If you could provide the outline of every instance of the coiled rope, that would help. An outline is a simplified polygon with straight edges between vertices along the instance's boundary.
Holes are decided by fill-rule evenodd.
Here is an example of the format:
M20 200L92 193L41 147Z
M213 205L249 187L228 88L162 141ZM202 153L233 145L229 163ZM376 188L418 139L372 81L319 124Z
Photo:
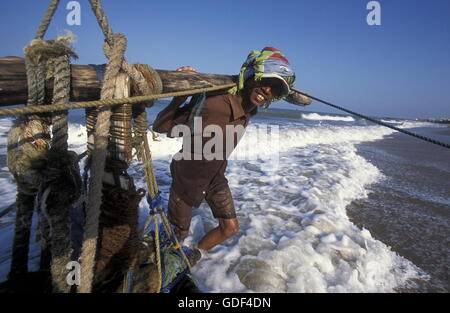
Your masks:
M378 120L358 113L352 111L318 98L305 93L297 89L292 88L297 92L319 102L337 109L367 120L377 124L397 131L416 138L438 145L445 148L450 149L450 144L444 143L425 136L420 135L403 129L401 129L392 125Z

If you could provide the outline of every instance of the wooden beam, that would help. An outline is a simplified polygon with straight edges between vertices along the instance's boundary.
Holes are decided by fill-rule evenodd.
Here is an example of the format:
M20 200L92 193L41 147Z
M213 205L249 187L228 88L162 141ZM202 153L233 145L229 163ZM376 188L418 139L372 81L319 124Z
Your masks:
M0 106L23 104L27 103L27 94L28 92L25 63L23 58L17 57L0 58ZM160 70L156 69L163 83L163 93L182 91L199 88L228 84L236 81L237 75L231 75L200 73L177 71ZM101 85L96 72L92 65L77 65L73 64L71 67L71 76L72 74L70 101L86 101L95 100L100 98ZM286 99L288 102L299 105L306 105L311 103L311 99L298 93L291 93ZM46 81L47 94L51 94L53 89L53 77Z

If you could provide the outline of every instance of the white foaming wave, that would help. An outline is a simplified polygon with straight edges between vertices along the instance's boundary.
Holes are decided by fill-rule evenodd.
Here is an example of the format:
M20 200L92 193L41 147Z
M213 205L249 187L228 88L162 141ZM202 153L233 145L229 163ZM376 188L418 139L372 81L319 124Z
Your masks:
M300 124L296 125L292 125L287 128L280 127L279 132L266 132L264 128L260 128L261 124L256 123L249 126L244 137L230 157L232 159L255 159L259 158L266 159L272 159L277 157L280 153L288 151L294 148L306 147L312 145L337 145L349 142L353 144L370 141L380 140L385 136L392 134L397 131L385 127L377 126L334 126L328 125L309 127ZM272 127L269 124L268 128Z
M385 120L381 119L382 122L390 124L393 126L403 129L406 128L410 128L431 127L437 127L435 128L445 127L445 125L434 123L422 121L401 120Z
M14 226L13 224L15 219L13 211L11 212L0 219L0 282L6 280L6 276L10 268L10 253L14 232ZM1 174L0 179L0 211L6 208L14 202L16 197L16 186L13 182L13 176L7 174L9 170L6 165L0 169ZM6 118L0 118L0 155L7 155L7 139L8 133L12 125L12 119L8 117Z
M193 270L203 290L213 292L390 292L410 279L421 276L420 270L411 263L393 252L384 244L374 239L367 230L357 228L347 217L345 208L354 199L367 196L365 186L378 180L381 176L378 169L357 155L354 145L347 143L331 146L297 148L281 154L278 166L274 167L263 161L230 161L227 177L234 196L240 228L238 235L210 251ZM214 221L207 205L202 205L193 220L192 233L188 240L194 242L213 227Z
M76 123L69 123L68 128L69 126L68 133L68 139L69 149L79 154L83 153L86 149L87 145L87 134L85 125L83 125Z
M401 128L416 128L427 127L431 127L438 128L445 127L445 125L434 123L429 122L411 121L405 121L398 127Z
M338 116L322 115L315 113L309 113L307 114L302 114L302 118L304 119L313 120L322 120L341 121L352 122L356 120L353 117L349 116Z
M15 201L16 190L16 186L13 182L13 178L12 175L3 175L7 177L0 177L0 200L1 198L0 208L4 208L11 204ZM9 118L0 118L0 154L5 155L7 154L7 139L8 133L12 125L13 119L8 117ZM0 168L0 172L9 172L8 168L6 167Z
M8 117L6 118L1 118L0 121L0 154L6 154L7 152L7 139L8 133L12 125L12 119Z
M273 127L277 127L277 125L269 125L261 123L252 123L247 127L246 132L236 148L230 156L231 159L255 159L259 157L263 158L271 158L279 153L288 151L293 148L305 147L311 145L331 145L349 142L356 144L362 142L379 140L397 131L381 126L337 126L327 125L307 127L301 124L293 123L286 127L281 126L278 131L273 131ZM159 135L160 141L153 141L150 134L148 136L153 159L161 159L171 157L181 149L182 145L182 138L169 138L165 135Z

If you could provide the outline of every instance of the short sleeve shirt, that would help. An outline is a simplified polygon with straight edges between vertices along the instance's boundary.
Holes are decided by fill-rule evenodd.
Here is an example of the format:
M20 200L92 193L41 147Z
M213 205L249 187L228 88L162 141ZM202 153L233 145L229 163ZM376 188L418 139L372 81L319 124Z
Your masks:
M183 148L173 159L171 164L172 188L188 205L198 207L207 193L216 190L227 187L228 183L224 175L227 164L227 159L243 135L251 117L257 113L256 107L244 112L243 97L236 95L222 94L214 96L207 97L197 119L193 120L187 107L181 108L174 117L172 126L168 133L172 137L183 135Z

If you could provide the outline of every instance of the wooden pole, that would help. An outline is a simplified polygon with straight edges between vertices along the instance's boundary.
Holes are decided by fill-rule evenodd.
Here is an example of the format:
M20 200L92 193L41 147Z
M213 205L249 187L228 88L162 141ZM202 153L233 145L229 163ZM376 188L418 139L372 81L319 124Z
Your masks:
M27 95L28 91L25 64L23 58L15 57L0 58L0 106L23 104L27 103ZM161 70L155 69L159 75L163 84L163 93L181 91L227 84L237 81L237 75L210 74L206 73L197 73L182 71L175 71ZM87 101L96 100L100 98L101 85L93 66L89 65L71 65L71 71L72 75L70 101ZM306 105L311 103L311 99L298 93L291 93L285 100L289 102L298 105ZM49 78L46 82L46 89L48 94L51 94L53 89L53 78Z

